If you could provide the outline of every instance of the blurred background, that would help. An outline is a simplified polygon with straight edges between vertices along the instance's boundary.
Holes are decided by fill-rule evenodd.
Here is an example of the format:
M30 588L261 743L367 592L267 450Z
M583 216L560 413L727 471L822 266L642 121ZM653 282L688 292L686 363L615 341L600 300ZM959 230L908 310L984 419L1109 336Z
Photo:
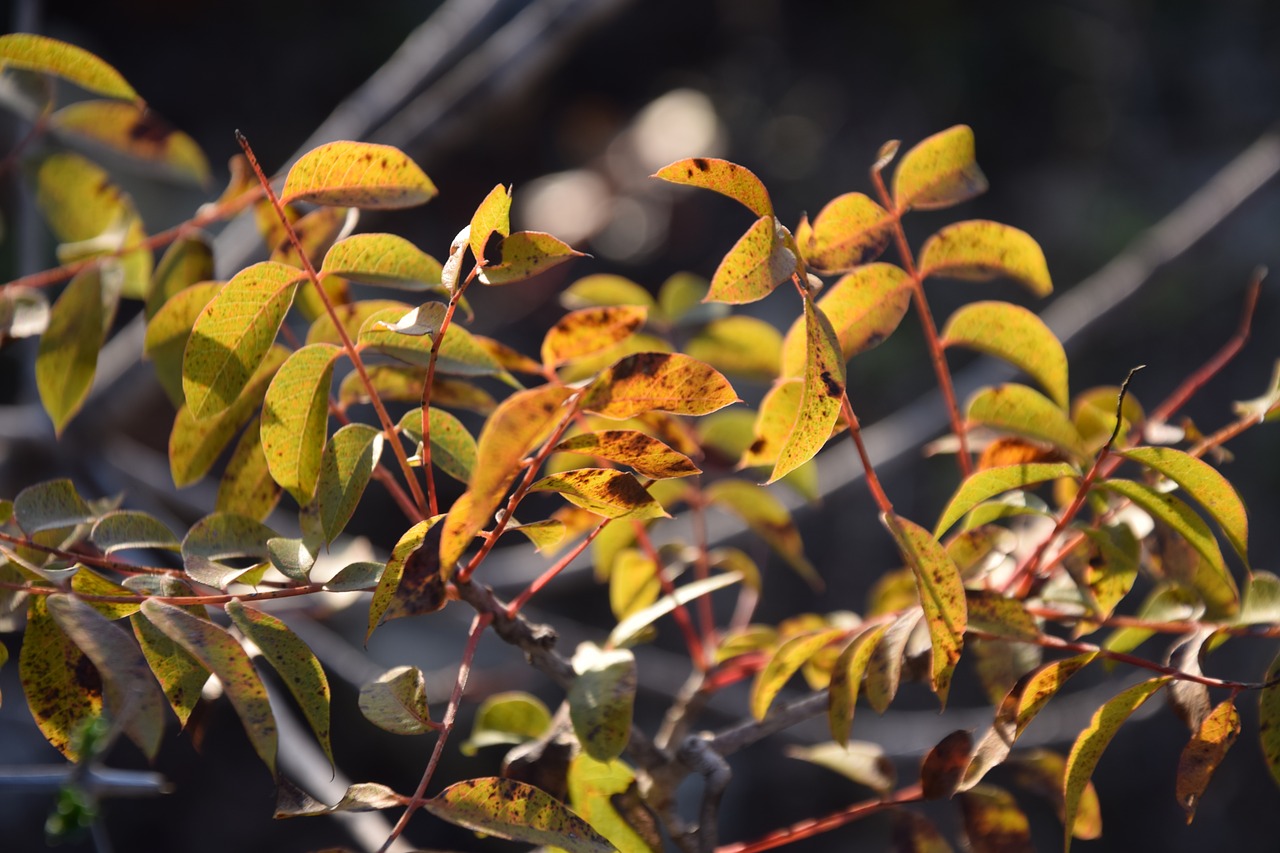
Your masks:
M1258 0L1097 1L970 4L932 0L868 4L791 0L536 0L187 2L0 2L7 31L41 32L86 47L117 67L159 114L200 142L216 174L210 188L160 184L119 171L152 232L181 221L220 191L239 128L267 167L283 169L296 153L333 138L361 138L404 147L442 191L426 208L362 218L360 229L401 232L438 258L495 182L515 185L514 227L550 231L591 255L518 287L475 294L476 330L535 354L542 333L562 312L556 296L569 282L593 272L618 272L655 291L670 274L686 270L708 277L752 217L724 198L662 186L647 175L680 156L723 156L752 168L769 187L779 216L790 225L844 191L870 191L866 170L885 140L915 141L959 122L972 126L991 191L958 209L907 218L913 245L953 218L992 218L1028 231L1043 246L1057 290L1049 305L1129 248L1142 288L1093 324L1070 342L1072 391L1119 382L1133 365L1147 363L1132 390L1149 409L1216 351L1237 325L1244 287L1258 264L1276 268L1280 183L1244 179L1239 209L1212 194L1184 215L1216 226L1187 249L1176 239L1151 247L1153 228L1275 127L1280 96L1280 6ZM0 494L55 476L71 476L87 496L126 492L128 503L186 526L212 508L215 483L174 493L164 455L172 411L147 367L120 370L91 413L76 420L58 443L35 401L30 340L0 350ZM1137 718L1115 740L1096 773L1106 834L1080 851L1271 849L1280 829L1280 798L1256 747L1255 703L1245 699L1243 742L1226 759L1189 828L1174 799L1174 769L1187 732L1168 711ZM358 844L329 819L271 823L272 788L228 708L212 705L197 737L171 737L158 762L177 790L163 799L110 803L106 821L117 850L288 851ZM361 607L297 616L334 676L335 749L344 775L412 790L431 746L375 732L354 708L359 681L406 662L439 674L428 695L447 697L467 619L461 608L381 629L367 650L359 648ZM897 560L860 483L840 487L849 458L819 460L827 499L798 513L809 554L830 586L819 599L780 565L769 565L763 621L805 611L863 610L870 583ZM803 728L738 755L720 826L724 841L744 840L868 796L849 781L782 756L785 743L822 739L822 728ZM954 728L982 729L991 718L977 689L958 689L946 716L917 684L882 719L861 710L853 736L884 743L909 782L924 751ZM850 396L865 425L899 413L934 384L921 339L910 318L899 335L850 366ZM1206 433L1230 420L1230 403L1263 393L1275 359L1280 300L1265 286L1249 347L1186 411ZM1280 461L1271 430L1257 429L1230 446L1238 460L1225 469L1250 505L1255 568L1275 569ZM54 242L34 211L19 171L4 175L3 280L54 265ZM890 497L905 516L931 520L956 483L950 459L921 460L913 450L888 468ZM609 621L606 595L582 572L551 591L538 615L560 628L568 643L599 637ZM0 670L0 765L57 761L31 724L16 680L17 637L3 636L16 662ZM678 638L664 635L641 659L640 724L652 725L683 678ZM486 639L472 696L507 688L535 690L554 706L560 697L511 650ZM49 797L0 795L0 848L38 850ZM1125 685L1097 674L1035 737L1064 753L1094 707ZM795 850L884 849L890 824L881 816L797 845ZM938 320L977 294L1029 303L1011 283L930 285ZM1256 679L1276 650L1263 641L1233 644L1208 666L1229 676ZM251 227L236 223L218 236L220 276L266 256ZM422 848L505 849L420 816L406 836ZM371 503L352 526L384 553L401 533L392 504ZM451 746L438 780L496 772L500 749L465 760ZM1020 793L1042 851L1062 843L1052 807ZM795 302L777 294L747 310L786 329ZM909 411L929 439L943 433L940 405L931 400ZM0 124L0 154L11 149L27 127L6 115ZM958 812L946 802L926 810L954 841ZM112 764L140 767L140 757L121 746ZM494 572L528 573L514 556Z

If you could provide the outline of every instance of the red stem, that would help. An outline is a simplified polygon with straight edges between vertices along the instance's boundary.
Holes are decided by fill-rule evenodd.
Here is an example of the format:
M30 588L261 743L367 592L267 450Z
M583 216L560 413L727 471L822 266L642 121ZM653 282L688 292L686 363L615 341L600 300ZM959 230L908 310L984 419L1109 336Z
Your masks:
M907 803L923 801L921 786L917 784L897 791L888 798L862 801L823 818L806 820L773 832L752 842L740 842L716 848L715 853L757 853L827 832L876 813Z
M524 605L528 603L532 596L541 590L586 549L597 536L613 519L606 518L601 521L584 539L536 579L507 606L506 613L508 619L514 619Z
M860 423L850 403L846 392L841 399L841 413L849 428L850 435L856 447L864 469L866 482L879 510L886 515L893 515L893 507L886 494L872 464L861 435Z
M433 337L421 399L422 465L427 487L427 499L431 517L439 513L431 459L429 409L438 356L446 332L452 320L458 302L461 298L467 286L475 277L479 268L475 267L463 282L454 288L439 328ZM467 251L464 247L457 251Z
M692 620L686 607L677 602L672 612L674 618L684 637L691 659L698 670L705 671L710 665L707 656L708 649L700 641ZM662 570L661 559L641 521L633 521L637 542L646 555L654 562L659 582L664 595L674 596L674 586Z

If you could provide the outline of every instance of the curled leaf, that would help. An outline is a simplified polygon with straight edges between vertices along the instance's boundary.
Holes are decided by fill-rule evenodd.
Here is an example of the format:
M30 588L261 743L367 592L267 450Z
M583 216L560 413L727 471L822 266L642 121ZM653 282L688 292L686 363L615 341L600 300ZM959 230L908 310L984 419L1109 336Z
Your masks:
M913 147L904 155L895 172L893 186L895 205L900 213L910 208L923 209L938 209L952 206L982 193L989 186L976 162L973 130L965 125L957 125L927 138Z
M425 679L420 669L412 666L398 666L361 687L358 702L362 714L371 722L380 728L395 734L412 735L422 734L434 728L430 715L425 688Z
M725 160L713 158L690 158L674 162L656 172L653 176L673 183L710 189L740 202L759 217L772 217L773 207L765 187L756 175L744 167Z

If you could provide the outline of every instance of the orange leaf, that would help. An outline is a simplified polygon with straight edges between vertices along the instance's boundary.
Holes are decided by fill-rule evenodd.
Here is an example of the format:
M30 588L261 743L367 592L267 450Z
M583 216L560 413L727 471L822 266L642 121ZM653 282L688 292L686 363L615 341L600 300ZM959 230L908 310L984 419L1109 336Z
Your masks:
M624 419L655 410L688 415L701 415L710 413L738 401L737 395L725 377L709 365L683 354L646 352L627 356L600 374L583 393L581 404L583 409L613 419Z

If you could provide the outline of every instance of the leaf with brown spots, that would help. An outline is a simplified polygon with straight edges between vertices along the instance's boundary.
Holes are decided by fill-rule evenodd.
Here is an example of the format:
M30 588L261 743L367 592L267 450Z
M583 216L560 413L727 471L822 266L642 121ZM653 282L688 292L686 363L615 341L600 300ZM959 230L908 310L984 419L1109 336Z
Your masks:
M199 186L208 186L210 179L209 164L199 145L188 135L175 129L152 111L134 103L115 100L90 100L75 103L62 108L49 117L50 128L59 136L69 136L158 167L166 174Z
M817 304L831 324L837 336L844 362L877 346L896 330L910 305L911 293L906 274L901 268L888 263L873 263L860 268L842 277L826 289ZM805 365L806 344L804 318L797 318L788 331L783 341L782 376L798 376Z
M713 158L690 158L674 162L662 168L652 176L673 183L709 189L740 202L759 217L772 217L773 207L765 186L756 175L744 167L725 160Z
M390 233L367 233L350 236L333 244L324 257L321 274L338 276L379 286L408 290L427 290L440 287L442 265L405 238Z
M210 671L139 612L130 617L131 628L143 654L181 726L185 727L196 705L201 698L203 688L210 676Z
M583 392L581 408L612 419L625 419L656 410L677 414L705 415L738 401L736 393L726 378L709 365L683 354L648 352L627 356L600 374Z
M710 288L703 301L742 304L757 301L767 296L780 284L798 272L798 261L794 249L794 240L778 220L771 216L763 216L753 224L724 257L713 275Z
M524 231L513 233L503 238L498 248L500 263L481 268L477 278L484 285L503 285L525 280L570 260L585 255L557 238L544 232Z
M142 102L137 93L116 69L92 53L74 45L41 35L17 33L0 36L0 68L9 67L58 76L88 91L114 98Z
M949 207L985 192L988 186L986 179L976 163L974 137L972 129L964 125L957 125L927 138L910 149L900 161L894 176L893 188L895 204L900 213L912 208L927 210Z
M631 473L605 468L580 468L545 477L530 486L531 491L551 491L559 493L573 504L603 517L642 520L670 516Z
M576 453L598 457L629 466L642 476L657 479L677 478L698 474L702 471L685 455L675 450L665 443L637 430L607 430L576 435L563 441L556 447L556 451Z
M942 331L942 346L964 346L1002 359L1023 371L1047 391L1055 403L1065 411L1068 405L1068 363L1062 344L1045 323L1032 312L1020 306L998 301L980 301L964 306L951 315Z
M796 233L797 243L807 264L817 272L824 274L845 272L872 261L883 252L892 237L894 220L891 214L863 193L852 192L838 196L823 207L807 230L803 223Z
M602 649L591 643L581 643L571 661L576 676L567 694L570 717L575 733L585 752L597 761L608 761L620 756L630 739L637 682L636 662L632 652L625 649Z
M364 209L385 209L415 206L426 202L437 194L436 186L409 157L395 147L363 142L339 141L320 146L303 155L290 169L280 195L283 203L305 201L320 205L349 206Z
M961 780L964 770L968 763L972 742L967 730L958 730L947 735L926 754L922 762L921 771L921 792L924 799L941 799L951 797Z
M1263 757L1272 776L1280 785L1280 682L1280 656L1277 656L1268 669L1264 681L1269 685L1259 691L1259 706L1258 727Z
M444 579L441 575L438 557L442 515L438 515L416 524L403 534L395 546L380 577L369 609L366 642L379 625L397 618L440 610L445 604Z
M349 786L337 804L327 806L296 787L285 777L281 777L277 786L277 801L273 818L278 819L324 815L345 812L368 812L405 805L408 799L387 786L377 783L359 783Z
M1231 698L1219 704L1210 712L1181 753L1177 771L1176 794L1179 803L1187 813L1188 825L1192 822L1199 801L1212 776L1239 734L1241 726L1239 714Z
M469 242L473 256L477 262L486 260L486 251L492 235L496 233L501 239L510 235L510 227L511 189L500 184L495 186L477 208L470 223Z
M423 804L425 810L446 821L484 834L535 845L560 848L570 853L614 853L613 845L562 803L536 787L502 777L489 777L468 780L454 784Z
M27 621L23 636L18 673L31 715L46 740L69 760L76 761L83 757L75 752L73 737L82 726L101 715L103 707L103 685L99 672L90 659L63 631L49 613L46 596L31 596L27 608Z
M1025 232L1004 224L983 220L970 220L946 226L927 240L919 253L918 273L922 279L933 276L982 281L1003 277L1013 279L1036 295L1043 297L1049 295L1053 289L1045 257L1037 242Z
M541 347L542 364L550 370L565 362L605 350L625 339L644 324L648 310L643 306L623 305L586 308L574 311L559 320L545 335Z
M1029 822L1011 794L1005 790L991 785L981 785L958 795L969 849L973 853L1034 853Z
M802 391L795 420L781 449L768 482L774 482L814 457L827 441L839 417L845 390L845 365L834 330L823 312L806 296L805 303L806 357Z

